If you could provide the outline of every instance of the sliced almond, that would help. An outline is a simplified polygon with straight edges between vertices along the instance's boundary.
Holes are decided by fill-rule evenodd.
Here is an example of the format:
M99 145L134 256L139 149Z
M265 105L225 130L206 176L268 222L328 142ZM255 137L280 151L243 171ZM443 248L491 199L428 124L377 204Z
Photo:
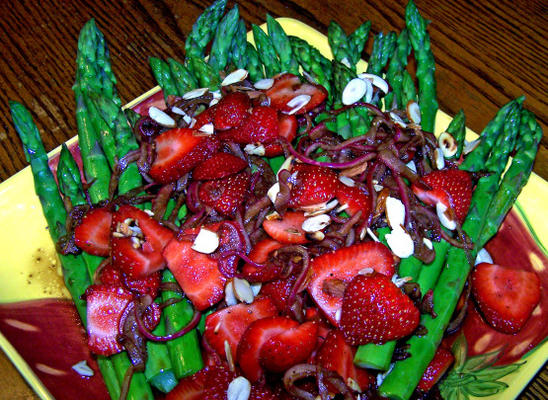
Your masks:
M235 370L235 366L234 361L229 342L227 341L229 340L225 340L224 343L224 348L227 361L230 371L234 372Z
M415 162L412 160L410 161L405 165L409 168L409 169L415 173L417 173L417 170Z
M362 99L366 93L367 89L366 83L361 79L355 78L348 82L348 83L345 87L342 93L342 103L345 105L350 105L355 103Z
M340 213L348 208L350 206L346 203L344 204L342 204L336 211L336 213Z
M220 99L214 98L210 101L209 106L210 107L211 107L217 104L218 102L219 104Z
M182 116L184 121L189 125L192 123L193 118L189 115L183 110L178 107L174 106L170 110L174 113Z
M262 79L256 82L254 85L255 88L261 90L265 90L269 89L273 86L274 82L274 79L268 78L264 78L266 79Z
M439 148L434 150L435 161L436 163L436 168L439 170L443 169L445 166L445 161L442 149Z
M151 118L158 123L163 126L170 127L175 127L176 123L174 119L166 113L158 108L154 106L151 106L148 111L150 118Z
M349 60L345 57L340 61L340 62L348 68L352 68L352 66Z
M252 155L263 156L265 155L265 150L264 146L260 143L255 143L257 144L248 144L244 147L244 151L248 154Z
M228 306L236 305L238 302L235 295L234 290L233 281L231 280L226 284L225 289L225 301Z
M379 76L372 74L366 73L362 73L357 76L361 79L367 80L372 83L372 85L378 88L386 94L389 92L389 87L388 83L384 79Z
M259 294L262 287L262 283L261 282L257 282L255 283L251 283L250 286L255 297Z
M71 368L79 374L79 375L89 377L93 377L94 373L93 369L87 364L86 360L83 360L73 365L72 366Z
M381 185L377 184L373 184L373 187L376 192L378 192L382 191L384 187Z
M305 220L302 224L302 229L306 232L313 232L320 231L326 227L331 223L331 218L326 214L322 214L309 218L305 219Z
M406 112L409 119L409 120L418 125L421 121L421 114L419 104L415 101L409 101L406 107Z
M349 377L348 376L346 383L347 386L352 390L356 392L361 393L362 391L361 387L359 385L353 378Z
M407 125L399 115L393 112L390 112L390 116L394 122L401 126L401 127L406 128L407 126Z
M405 216L405 207L401 200L393 197L388 196L386 199L385 208L386 216L389 224L392 229L396 229L396 227L404 226Z
M217 233L204 228L201 228L191 247L193 249L198 252L206 254L210 254L214 252L218 248L219 244L219 237Z
M441 224L445 227L450 230L452 230L456 229L456 221L453 220L447 215L446 210L447 212L447 208L444 203L438 202L436 204L436 211Z
M340 175L338 179L341 182L346 186L350 187L354 187L356 183L355 182L352 178L342 175Z
M317 231L306 235L310 238L316 241L321 241L325 239L325 234L321 231Z
M231 73L226 76L223 80L221 84L221 86L226 86L239 82L243 81L248 75L248 71L244 69L237 69Z
M407 258L413 255L414 249L414 243L410 235L400 226L398 226L389 233L385 235L387 243L394 254L400 258Z
M342 309L340 308L338 308L335 314L335 320L339 322L341 319Z
M293 156L288 156L290 157L286 158L280 167L279 171L278 172L277 179L279 179L279 175L282 170L284 170L291 171L294 158Z
M423 238L423 242L428 249L432 250L433 248L433 244L431 240L427 238Z
M493 260L491 256L488 251L484 248L483 248L479 250L475 261L475 265L477 265L481 263L488 263L492 264Z
M474 150L480 143L481 140L479 138L470 142L469 142L465 140L463 148L463 153L464 155L468 154Z
M369 267L368 268L364 268L358 271L358 274L361 275L369 275L373 273L374 271L374 269Z
M275 203L277 196L280 191L280 185L278 181L271 186L267 192L267 195L273 204L275 204Z
M235 297L240 301L245 303L250 304L254 301L254 295L250 285L247 280L238 278L233 278L233 285Z
M289 101L288 101L286 105L291 108L292 108L287 114L291 115L295 113L301 109L303 107L310 102L312 96L304 94L302 94L293 98Z
M152 217L154 216L154 212L152 210L146 209L143 211L148 215Z
M220 90L215 90L217 91L212 91L211 94L212 94L214 99L216 99L220 100L222 98L222 94Z
M366 231L369 236L376 242L380 242L379 238L378 238L372 230L368 227Z
M239 376L230 382L227 392L227 400L248 400L250 396L251 389L251 385L249 381L243 376Z
M273 220L280 220L281 218L280 214L278 212L274 211L273 212L266 215L265 219L270 221Z
M450 133L446 132L442 132L438 138L438 143L443 153L444 157L448 158L453 156L457 153L458 147L457 141L455 139Z
M214 127L213 123L208 123L203 125L197 130L200 132L202 132L206 134L211 135L214 133Z
M197 88L186 93L181 97L186 100L187 100L195 98L202 96L210 90L207 88Z
M306 212L304 213L305 217L310 217L318 215L327 213L333 209L337 206L338 202L336 199L334 199L328 202L322 203L316 205L300 207Z
M398 277L398 275L396 274L394 274L391 279L395 286L400 287L401 287L406 283L412 280L412 278L408 276L404 277Z

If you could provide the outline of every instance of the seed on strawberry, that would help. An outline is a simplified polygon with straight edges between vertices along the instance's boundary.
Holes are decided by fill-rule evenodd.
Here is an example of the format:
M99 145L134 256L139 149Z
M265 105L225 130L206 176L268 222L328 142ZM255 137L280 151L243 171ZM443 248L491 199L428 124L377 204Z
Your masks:
M330 169L306 164L298 164L293 167L291 173L296 175L290 194L289 206L295 208L317 204L326 202L332 199L336 194L340 183L336 173Z
M219 179L239 172L245 168L247 164L244 160L229 153L220 152L216 154L199 164L193 171L193 178L197 180L206 180Z
M205 204L213 208L220 213L226 215L232 215L235 211L242 203L248 188L250 178L248 173L243 172L239 174L233 175L220 179L207 181L200 186L198 193L199 199Z

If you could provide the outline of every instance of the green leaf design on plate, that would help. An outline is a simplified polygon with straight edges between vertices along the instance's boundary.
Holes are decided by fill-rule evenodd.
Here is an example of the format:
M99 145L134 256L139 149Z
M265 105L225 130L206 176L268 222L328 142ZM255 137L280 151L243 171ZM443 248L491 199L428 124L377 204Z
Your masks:
M456 340L451 348L455 357L455 365L447 377L440 385L440 394L446 400L468 400L470 396L479 397L491 396L504 390L509 386L505 383L498 380L518 370L525 362L501 366L492 366L497 360L500 353L500 350L467 358L467 344L466 339L462 333Z
M548 248L547 250L536 233L525 212L525 211L519 203L520 202L516 202L514 206L522 218L538 247L541 249L545 256L548 256Z

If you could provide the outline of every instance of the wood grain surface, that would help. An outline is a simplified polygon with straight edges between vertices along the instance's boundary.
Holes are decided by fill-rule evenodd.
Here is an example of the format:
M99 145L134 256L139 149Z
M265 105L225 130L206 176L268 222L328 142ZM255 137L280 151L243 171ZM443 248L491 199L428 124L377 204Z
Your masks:
M12 126L9 114L8 99L18 100L29 107L34 115L48 151L76 134L75 108L71 86L74 79L77 38L79 30L88 19L95 18L109 44L120 95L124 102L129 101L155 85L148 64L148 56L183 58L184 40L193 22L210 1L198 0L131 0L101 1L49 0L35 1L1 0L0 8L0 183L26 166L20 143ZM548 180L548 2L541 0L426 1L415 0L422 14L431 22L429 29L437 67L436 71L440 108L452 116L463 107L470 128L479 133L503 104L522 94L526 95L526 106L536 114L544 129L544 136L534 170ZM372 20L372 32L401 30L404 25L405 0L363 1L271 0L267 1L239 1L241 15L248 23L263 23L267 14L297 18L326 34L330 20L337 20L348 33L365 20ZM0 360L0 399L36 398L1 353ZM548 398L546 366L522 394L526 398Z

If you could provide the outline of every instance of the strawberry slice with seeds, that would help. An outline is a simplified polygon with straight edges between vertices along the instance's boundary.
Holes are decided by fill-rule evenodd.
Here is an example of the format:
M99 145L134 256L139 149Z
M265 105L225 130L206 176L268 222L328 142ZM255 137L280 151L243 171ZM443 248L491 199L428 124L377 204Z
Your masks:
M280 312L286 311L291 304L287 304L290 297L291 291L297 279L295 275L291 275L285 279L279 279L273 280L263 284L261 290L261 294L269 296L272 300L276 307Z
M302 229L302 225L306 218L303 212L297 211L287 211L281 219L266 219L262 225L267 234L278 242L288 244L303 244L308 242L305 231Z
M112 237L111 241L112 251L111 249L112 264L115 268L119 268L132 279L141 279L165 267L165 261L161 252L141 246L143 245L134 237Z
M534 272L511 268L494 264L482 263L476 266L472 274L472 291L479 309L488 323L496 329L504 333L511 334L518 333L528 319L540 300L541 290L539 277Z
M215 122L214 121L216 107L214 106L206 109L196 116L196 121L194 124L193 129L197 130L199 129L204 125Z
M255 262L259 264L267 264L272 252L284 246L284 244L270 238L266 238L256 243L249 253L248 257ZM242 274L248 281L259 282L266 282L271 280L278 276L281 271L280 269L270 266L266 266L262 268L257 268L247 262L242 268Z
M207 316L205 323L204 337L214 350L220 355L222 359L226 359L225 348L225 341L227 341L230 347L232 356L236 358L237 347L241 337L249 325L256 320L276 315L277 310L272 301L268 296L257 298L250 304L241 303L221 309Z
M296 164L292 170L292 174L296 174L295 181L291 189L290 194L289 207L295 208L323 203L328 201L335 197L340 184L336 173L332 170L327 168L315 166L307 164Z
M327 335L319 350L316 358L317 364L328 370L337 372L347 385L352 388L356 388L354 383L360 388L360 392L365 391L368 387L374 383L374 379L366 370L356 366L353 361L356 349L345 342L342 332L338 330L331 330Z
M220 213L229 216L233 214L243 201L248 189L250 178L249 173L243 172L238 174L229 176L221 179L207 181L200 185L198 192L199 199L205 204L211 207Z
M119 329L118 325L122 314L129 302L133 300L133 295L128 291L119 286L111 285L92 285L86 290L85 295L87 303L87 322L88 344L89 348L94 354L108 356L122 351L122 347L117 340Z
M376 242L365 242L342 248L335 251L318 256L311 263L311 275L308 287L308 292L332 324L338 326L337 312L341 309L343 302L343 295L347 284L364 269L370 269L391 278L395 271L395 260L390 250L383 244Z
M337 190L336 197L339 202L341 206L345 204L348 206L346 210L350 215L353 215L360 211L362 212L361 218L364 220L367 219L371 211L371 200L369 196L363 191L363 189L357 186L351 187L341 184Z
M399 339L409 335L416 329L419 323L420 313L409 297L402 292L387 276L379 273L374 273L370 275L357 275L348 285L344 293L341 316L340 326L346 342L352 345L360 345L370 343L382 344L388 341Z
M145 295L149 295L153 298L156 298L159 288L161 280L160 272L153 273L141 279L132 279L126 275L121 271L109 264L102 268L99 274L99 280L102 284L122 286L134 293Z
M440 379L453 363L455 359L451 351L442 346L439 346L433 358L427 367L417 387L420 390L424 392L428 392Z
M281 373L288 369L294 365L304 362L308 359L315 347L317 341L318 325L314 322L306 322L298 326L287 330L268 339L260 348L260 360L263 367L272 372Z
M183 378L179 381L176 387L166 394L165 400L203 400L206 379L209 367L205 367L192 375Z
M264 344L271 338L282 333L287 330L294 328L298 326L298 322L286 317L270 317L257 320L250 324L242 336L237 349L237 359L244 376L251 382L258 382L264 375L264 371L261 365L260 358L261 350Z
M176 180L191 170L202 161L207 159L219 150L220 144L215 136L205 136L197 131L190 129L175 128L164 132L154 139L154 143L156 152L156 156L149 171L149 175L156 181L165 184Z
M468 172L456 169L442 170L434 171L422 177L420 181L416 182L412 185L412 189L416 196L426 204L435 206L439 201L449 209L453 209L458 220L462 223L467 215L470 206L472 194L472 183L471 176Z
M197 252L191 248L193 243L189 241L180 241L173 239L165 248L163 254L167 262L168 267L175 277L185 294L193 304L197 310L201 311L219 302L224 297L224 288L226 279L220 272L217 265L217 261L204 254Z
M296 135L298 127L298 123L297 119L295 115L290 115L279 113L278 116L278 136L284 139L288 142L292 142ZM275 141L275 142L268 143L264 144L266 157L272 157L283 154L283 150L281 144Z
M192 175L194 179L201 180L207 180L223 178L241 171L248 166L245 160L228 153L221 152L216 154L199 164L194 170Z
M214 125L216 130L226 130L240 125L248 116L248 110L251 105L249 97L244 92L231 92L226 95L219 101L215 107L214 118Z
M258 142L264 144L274 142L279 136L279 129L278 114L276 110L267 106L259 106L254 108L248 118L239 126L233 129L218 133L221 140L232 141L241 144L250 144Z
M293 108L287 104L296 97L300 95L306 95L310 96L310 100L301 108L295 114L302 114L314 109L322 103L327 98L327 91L323 86L301 81L299 77L289 73L285 73L275 78L274 84L270 89L266 90L266 95L270 98L272 107L284 112L290 112Z
M90 254L106 257L110 252L110 233L112 217L112 213L106 208L94 208L86 212L80 223L74 230L75 244L84 251Z

